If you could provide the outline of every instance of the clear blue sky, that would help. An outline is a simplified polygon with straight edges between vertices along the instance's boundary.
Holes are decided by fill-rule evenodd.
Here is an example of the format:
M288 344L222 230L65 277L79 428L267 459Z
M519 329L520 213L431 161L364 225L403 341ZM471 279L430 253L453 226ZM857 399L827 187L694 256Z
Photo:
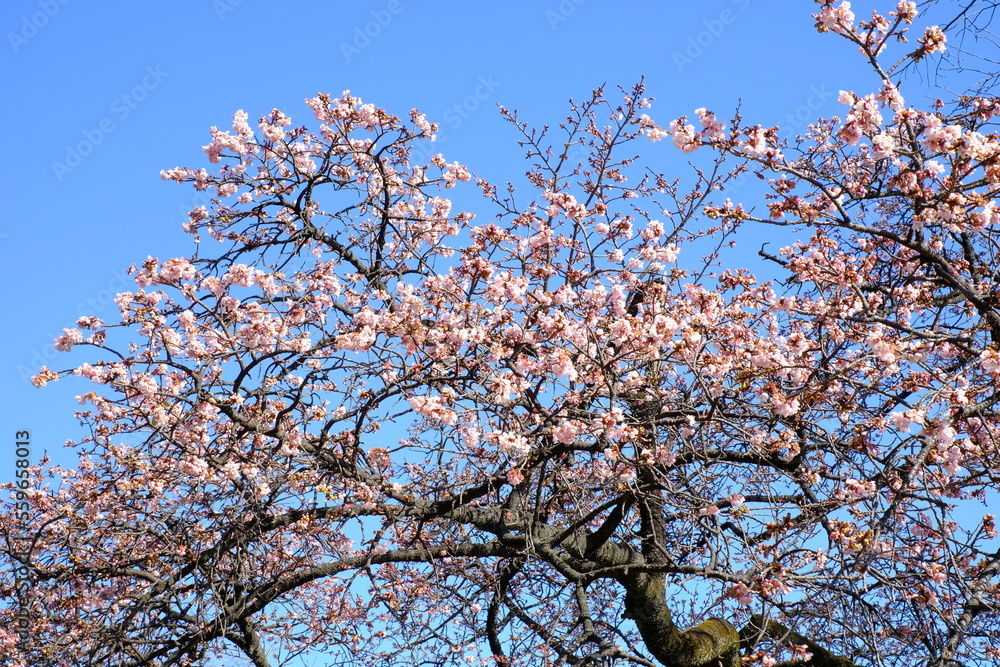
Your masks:
M495 107L500 103L534 125L557 124L566 115L568 98L583 99L600 84L629 87L645 75L649 95L658 98L650 114L662 125L703 105L727 120L739 102L746 120L800 131L814 118L843 112L836 99L840 88L868 92L876 84L848 42L813 30L812 0L618 0L509 0L502 2L383 0L350 3L313 0L184 0L172 2L86 2L82 0L5 0L0 7L0 86L4 92L3 218L0 227L0 266L6 315L0 355L0 482L13 478L15 431L30 430L34 461L45 448L60 462L73 464L61 444L82 435L74 417L75 396L93 388L86 380L64 380L36 390L27 379L43 365L59 370L93 359L92 348L57 354L51 342L83 314L115 320L114 294L135 289L123 270L150 255L165 258L190 254L194 244L180 228L186 211L203 202L191 188L160 180L160 169L209 166L201 147L209 142L209 127L229 128L235 110L247 110L252 122L276 106L291 116L294 124L313 124L302 100L319 92L351 93L401 116L414 106L442 125L437 149L495 183L519 176L526 168L512 128L501 120ZM684 174L684 156L664 142L644 146ZM858 16L865 16L871 3L854 2Z
M191 188L160 180L160 169L208 166L200 146L209 143L209 126L229 128L234 110L245 109L253 120L277 106L299 123L313 122L301 100L320 91L338 94L345 89L400 116L414 106L442 125L439 151L499 183L525 170L512 128L497 115L496 104L518 110L533 124L557 123L566 115L568 97L583 98L601 84L630 86L644 75L656 105L651 113L661 124L704 105L726 119L741 99L745 118L770 125L793 118L801 131L807 117L841 113L836 97L842 87L868 92L874 83L846 41L812 29L815 4L807 0L703 0L696 2L565 0L513 0L501 3L398 0L347 3L310 0L190 0L179 2L84 2L80 0L6 0L0 9L4 144L4 212L0 242L6 312L0 368L3 398L0 479L12 477L14 431L30 429L36 458L43 447L60 453L63 441L81 435L73 416L76 395L90 390L89 382L69 380L35 390L27 380L42 365L62 370L92 358L92 349L56 354L51 341L83 314L115 320L114 293L133 289L122 271L150 254L162 258L190 254L193 242L180 228L184 212L200 202ZM684 159L665 142L646 145L682 168Z

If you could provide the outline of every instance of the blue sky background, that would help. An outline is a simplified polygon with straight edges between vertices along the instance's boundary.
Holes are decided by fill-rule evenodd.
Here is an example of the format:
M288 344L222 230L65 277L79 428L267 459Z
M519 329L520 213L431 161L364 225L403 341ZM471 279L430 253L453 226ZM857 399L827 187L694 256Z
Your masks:
M62 444L83 434L72 415L78 405L74 397L93 388L85 379L69 379L36 390L28 380L43 364L58 371L94 359L91 347L59 354L51 342L83 314L115 321L114 294L135 289L124 269L150 255L166 258L191 254L192 238L181 230L186 211L206 201L192 188L161 180L160 169L209 166L201 147L210 142L209 127L229 129L235 110L246 109L252 123L276 106L291 116L294 125L316 126L302 99L325 91L337 96L345 90L401 116L414 106L442 125L436 149L497 184L522 175L526 167L513 128L499 117L497 104L516 110L533 125L556 124L566 116L568 98L585 99L597 85L629 87L645 75L648 94L657 99L650 114L662 125L703 105L727 120L738 103L746 120L802 131L813 118L843 113L836 99L840 88L869 93L877 83L852 46L839 37L814 31L813 0L703 0L697 1L510 0L503 2L446 2L439 0L378 0L352 3L311 0L184 0L172 2L85 2L81 0L6 0L0 7L0 84L8 102L4 105L3 216L0 228L0 268L7 312L0 356L0 481L13 478L16 431L30 430L33 461L46 449L60 462L73 464ZM665 171L688 175L685 156L665 142L643 145ZM859 16L875 5L888 12L896 2L853 3ZM758 249L763 239L747 239L747 248Z
M600 84L631 86L643 75L656 102L650 114L662 124L704 105L726 119L741 99L744 118L767 125L792 123L799 131L814 117L842 113L836 98L840 88L868 92L876 84L851 45L842 39L813 30L812 0L703 0L699 2L564 0L515 0L499 3L387 0L347 3L310 0L191 0L167 3L123 2L87 3L80 0L7 0L0 9L4 144L4 212L0 241L6 314L0 368L3 400L0 478L10 479L14 464L14 432L30 429L35 460L43 448L64 458L62 443L81 434L73 416L76 395L91 389L87 381L62 381L38 390L27 379L43 365L62 370L92 359L92 349L57 354L51 341L83 314L115 320L114 293L134 289L123 270L150 254L164 259L191 253L193 240L180 229L186 211L203 202L192 188L160 180L160 169L209 166L201 147L209 142L209 126L229 129L234 110L245 109L252 122L276 106L290 115L294 124L315 125L302 100L321 91L338 95L345 89L400 116L414 106L442 125L437 149L496 183L519 176L526 168L512 127L501 120L495 105L516 109L532 124L558 123L568 111L568 98L584 99ZM666 141L645 147L684 174L684 157Z

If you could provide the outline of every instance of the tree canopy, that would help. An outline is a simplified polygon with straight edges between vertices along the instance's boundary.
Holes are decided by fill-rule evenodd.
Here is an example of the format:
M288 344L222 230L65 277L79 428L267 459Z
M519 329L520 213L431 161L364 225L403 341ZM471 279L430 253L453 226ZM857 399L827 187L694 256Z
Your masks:
M833 0L818 2L816 28L845 38L873 68L874 90L840 93L845 118L819 119L799 136L699 109L690 117L659 121L643 86L592 93L555 126L537 130L504 108L530 164L524 184L492 184L439 154L417 161L438 128L416 110L401 118L346 93L308 98L317 128L298 126L276 108L252 127L243 111L205 147L211 169L170 168L162 176L213 194L212 205L193 209L184 228L199 241L191 257L149 258L134 267L136 290L118 295L120 321L83 318L56 341L56 348L97 355L65 370L42 369L34 383L90 380L79 415L88 430L72 470L44 462L23 471L0 515L7 569L0 576L0 653L10 665L415 665L801 665L834 666L989 665L1000 659L1000 542L989 506L1000 483L997 406L1000 369L1000 142L1000 101L981 89L922 107L904 98L902 71L931 62L948 47L944 30L921 26L913 1L863 20ZM694 159L691 179L659 173L640 155L676 149ZM732 202L732 183L747 178L764 189L762 201ZM737 267L765 236L788 244L760 249L761 272ZM455 212L449 193L475 211Z

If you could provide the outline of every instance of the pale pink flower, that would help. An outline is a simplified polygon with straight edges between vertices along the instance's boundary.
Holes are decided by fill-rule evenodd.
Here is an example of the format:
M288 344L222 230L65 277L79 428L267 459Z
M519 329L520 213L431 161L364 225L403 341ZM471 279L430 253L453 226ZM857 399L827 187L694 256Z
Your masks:
M415 109L411 109L410 112L411 119L415 127L420 130L423 134L429 135L430 140L433 141L437 138L433 135L437 130L436 124L432 124L426 120L425 114L420 113Z
M878 160L891 157L895 154L896 146L895 140L892 136L885 132L881 132L872 137L873 158Z
M206 479L210 477L211 472L208 463L202 458L193 456L189 456L181 461L179 468L183 474L199 478Z
M497 436L498 446L498 450L502 453L512 453L519 456L525 455L530 451L530 447L524 437L518 434L506 432L502 432Z
M982 211L976 211L971 214L970 219L972 229L978 231L982 231L991 226L996 226L1000 225L1000 211L992 200L984 206Z
M310 157L311 151L308 146L301 142L297 142L289 147L293 156L293 163L296 171L302 174L313 174L316 170L317 166L314 160Z
M654 142L659 141L666 137L668 134L666 131L659 127L652 127L645 130L645 135L649 140Z
M471 175L463 165L460 165L457 161L450 164L444 165L442 177L446 188L450 188L454 186L457 181L470 181Z
M777 149L770 146L769 141L768 131L759 125L746 130L747 138L739 150L743 154L753 158L768 157L780 158L782 154Z
M838 136L850 145L855 145L862 136L873 134L879 131L883 120L878 106L878 102L873 94L862 98L854 99L851 110L848 114L844 125L838 132Z
M883 91L875 96L894 111L899 112L904 108L905 102L903 97L896 86L890 82L886 82Z
M159 273L161 280L169 282L184 280L192 280L195 276L195 267L185 258L174 258L165 261Z
M940 563L934 563L930 564L924 564L921 566L925 571L930 579L936 584L940 585L944 584L947 579L947 572L944 565Z
M242 139L249 139L253 137L253 132L248 123L248 115L242 108L234 113L232 128Z
M894 13L899 19L904 21L908 24L912 23L913 20L918 14L916 3L908 0L900 0Z
M957 432L955 428L948 424L942 424L925 433L930 437L936 440L939 446L943 448L951 446L957 436Z
M207 189L210 185L213 177L208 173L206 169L202 168L192 174L194 178L194 185L196 190L203 191ZM199 209L205 209L202 205Z
M742 582L739 582L732 587L728 592L728 596L737 600L738 603L743 606L747 606L751 604L753 600L752 592L748 586Z
M781 416L790 416L796 414L800 408L800 404L798 398L790 398L781 396L777 396L772 399L772 409L775 414Z
M661 222L654 220L650 220L647 224L645 230L641 233L641 237L648 242L652 242L658 240L664 233L664 228Z
M280 110L275 108L267 115L261 118L258 125L267 139L273 142L281 141L284 137L284 131L281 129L291 124L291 119L284 115Z
M414 411L423 416L439 420L446 425L455 425L457 422L457 414L452 410L443 405L441 396L414 396L407 399Z
M662 248L661 247L660 260L669 263L675 262L679 254L679 248L674 244L672 243Z
M245 264L234 264L228 270L223 279L226 284L233 284L244 287L249 287L255 270Z
M86 378L96 383L101 383L105 382L103 370L95 367L88 363L84 363L73 371L75 375L78 375Z
M476 447L479 445L482 434L479 428L473 426L462 428L460 432L462 441L464 445L471 448Z
M552 434L554 440L559 443L568 444L573 443L581 432L578 423L571 421L566 421L561 423L553 429Z
M659 141L668 135L662 128L658 127L650 117L646 114L643 114L639 117L638 122L646 137L651 141Z
M215 296L221 296L225 291L225 286L221 280L214 276L209 276L204 279L201 284L202 288L206 290Z
M211 163L219 163L221 157L227 149L239 155L242 155L250 150L244 140L238 136L232 136L228 132L224 132L213 126L211 132L213 140L211 144L202 147Z
M998 534L995 524L996 516L991 514L985 514L982 521L984 532L989 539L995 539Z
M69 351L72 346L79 344L83 341L83 333L73 327L69 329L63 329L63 335L57 338L54 343L55 349L62 351Z
M921 43L921 47L914 56L914 60L918 60L925 56L937 52L944 52L946 49L946 34L936 25L925 28L924 36L917 42Z
M231 196L238 191L238 185L234 183L221 183L216 185L216 192L218 197L223 198Z
M273 296L280 290L272 275L258 271L252 278L252 283L260 287L266 296Z
M895 362L897 358L895 348L890 341L883 339L878 339L872 343L872 352L875 357L886 364L891 364Z
M703 108L699 108L694 111L699 117L701 123L704 128L703 134L710 140L716 140L722 138L724 132L725 124L717 119L715 115Z
M870 481L862 481L852 478L850 478L845 481L843 486L834 492L834 497L850 502L855 502L870 496L875 492L876 486L874 482Z
M983 351L980 356L980 365L982 370L995 378L1000 377L1000 352L996 349L990 348Z
M519 393L517 385L516 379L511 373L504 373L496 376L493 380L491 387L490 400L498 404L504 405L510 401L510 397Z
M921 143L929 150L937 152L943 152L953 150L962 137L962 128L958 125L951 125L947 126L937 125L926 128L924 134L924 138Z
M897 430L905 432L909 430L910 426L913 424L923 425L924 421L924 415L923 411L916 410L912 410L890 412L889 421Z
M575 381L579 377L570 355L563 350L560 350L556 357L550 364L553 374L557 377L566 377L571 381Z
M238 479L240 476L240 467L236 462L231 460L222 466L219 471L219 476L224 479L232 481Z
M685 118L672 120L669 126L674 145L686 153L692 152L701 147L694 131L694 126L689 124L684 123Z
M144 288L153 284L156 280L158 265L158 260L148 255L147 258L143 263L143 268L136 273L135 281L139 286ZM135 270L135 264L130 271Z
M194 328L196 321L196 316L190 310L186 309L177 315L178 323L186 330L190 330Z
M160 174L163 180L172 180L178 182L184 182L192 173L189 169L181 168L176 168L168 170L161 170Z
M768 578L763 580L761 583L761 591L765 596L770 597L776 595L784 595L790 592L790 587L782 581Z
M36 387L44 387L48 382L53 381L58 379L58 374L55 372L43 366L38 374L32 376L31 383Z
M851 3L846 0L836 7L829 5L824 6L818 14L812 16L817 19L817 26L820 32L832 31L837 33L841 33L846 29L851 29L855 16L851 9Z
M942 470L950 474L955 474L961 470L962 465L964 458L962 450L956 446L952 446L943 452L941 459Z

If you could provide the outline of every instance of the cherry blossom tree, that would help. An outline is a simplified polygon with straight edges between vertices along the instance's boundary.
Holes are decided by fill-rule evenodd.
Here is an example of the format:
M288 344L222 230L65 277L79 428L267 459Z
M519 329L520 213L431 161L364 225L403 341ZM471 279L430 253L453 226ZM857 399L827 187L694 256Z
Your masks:
M956 11L955 4L946 0L926 0L920 5L925 9L937 10L939 4L953 9L939 28L952 37L952 42L947 50L941 53L935 64L935 75L945 82L954 75L977 78L963 84L964 89L977 96L991 96L1000 80L1000 59L997 54L997 49L1000 44L992 28L992 23L1000 6L998 0L976 0L959 4ZM914 61L910 61L907 66L903 66L900 71L913 68Z
M193 209L186 227L199 244L190 258L148 258L134 268L136 291L118 295L119 322L83 318L55 347L93 355L65 371L42 369L34 382L89 381L79 415L88 430L72 470L44 462L30 469L0 516L6 556L32 583L16 588L11 567L0 578L0 650L10 665L587 665L697 667L712 665L988 665L1000 660L1000 542L990 508L1000 481L997 412L1000 378L1000 139L995 131L1000 100L966 95L922 109L904 99L897 72L947 49L947 35L936 26L920 27L913 1L863 21L833 0L818 2L816 27L846 39L873 68L873 91L841 92L844 118L820 119L799 137L699 109L689 119L656 122L642 86L577 102L559 126L536 131L505 109L531 165L524 183L497 186L437 154L424 165L413 159L437 131L417 110L402 119L348 94L307 99L318 127L312 132L274 109L253 128L241 111L228 132L213 127L208 169L171 169L162 176L214 194L212 205ZM672 142L696 168L688 180L666 176L635 155L673 153ZM762 249L759 275L738 267L765 234L787 245ZM736 178L762 186L766 200L731 201ZM24 611L32 632L19 639L14 620Z

